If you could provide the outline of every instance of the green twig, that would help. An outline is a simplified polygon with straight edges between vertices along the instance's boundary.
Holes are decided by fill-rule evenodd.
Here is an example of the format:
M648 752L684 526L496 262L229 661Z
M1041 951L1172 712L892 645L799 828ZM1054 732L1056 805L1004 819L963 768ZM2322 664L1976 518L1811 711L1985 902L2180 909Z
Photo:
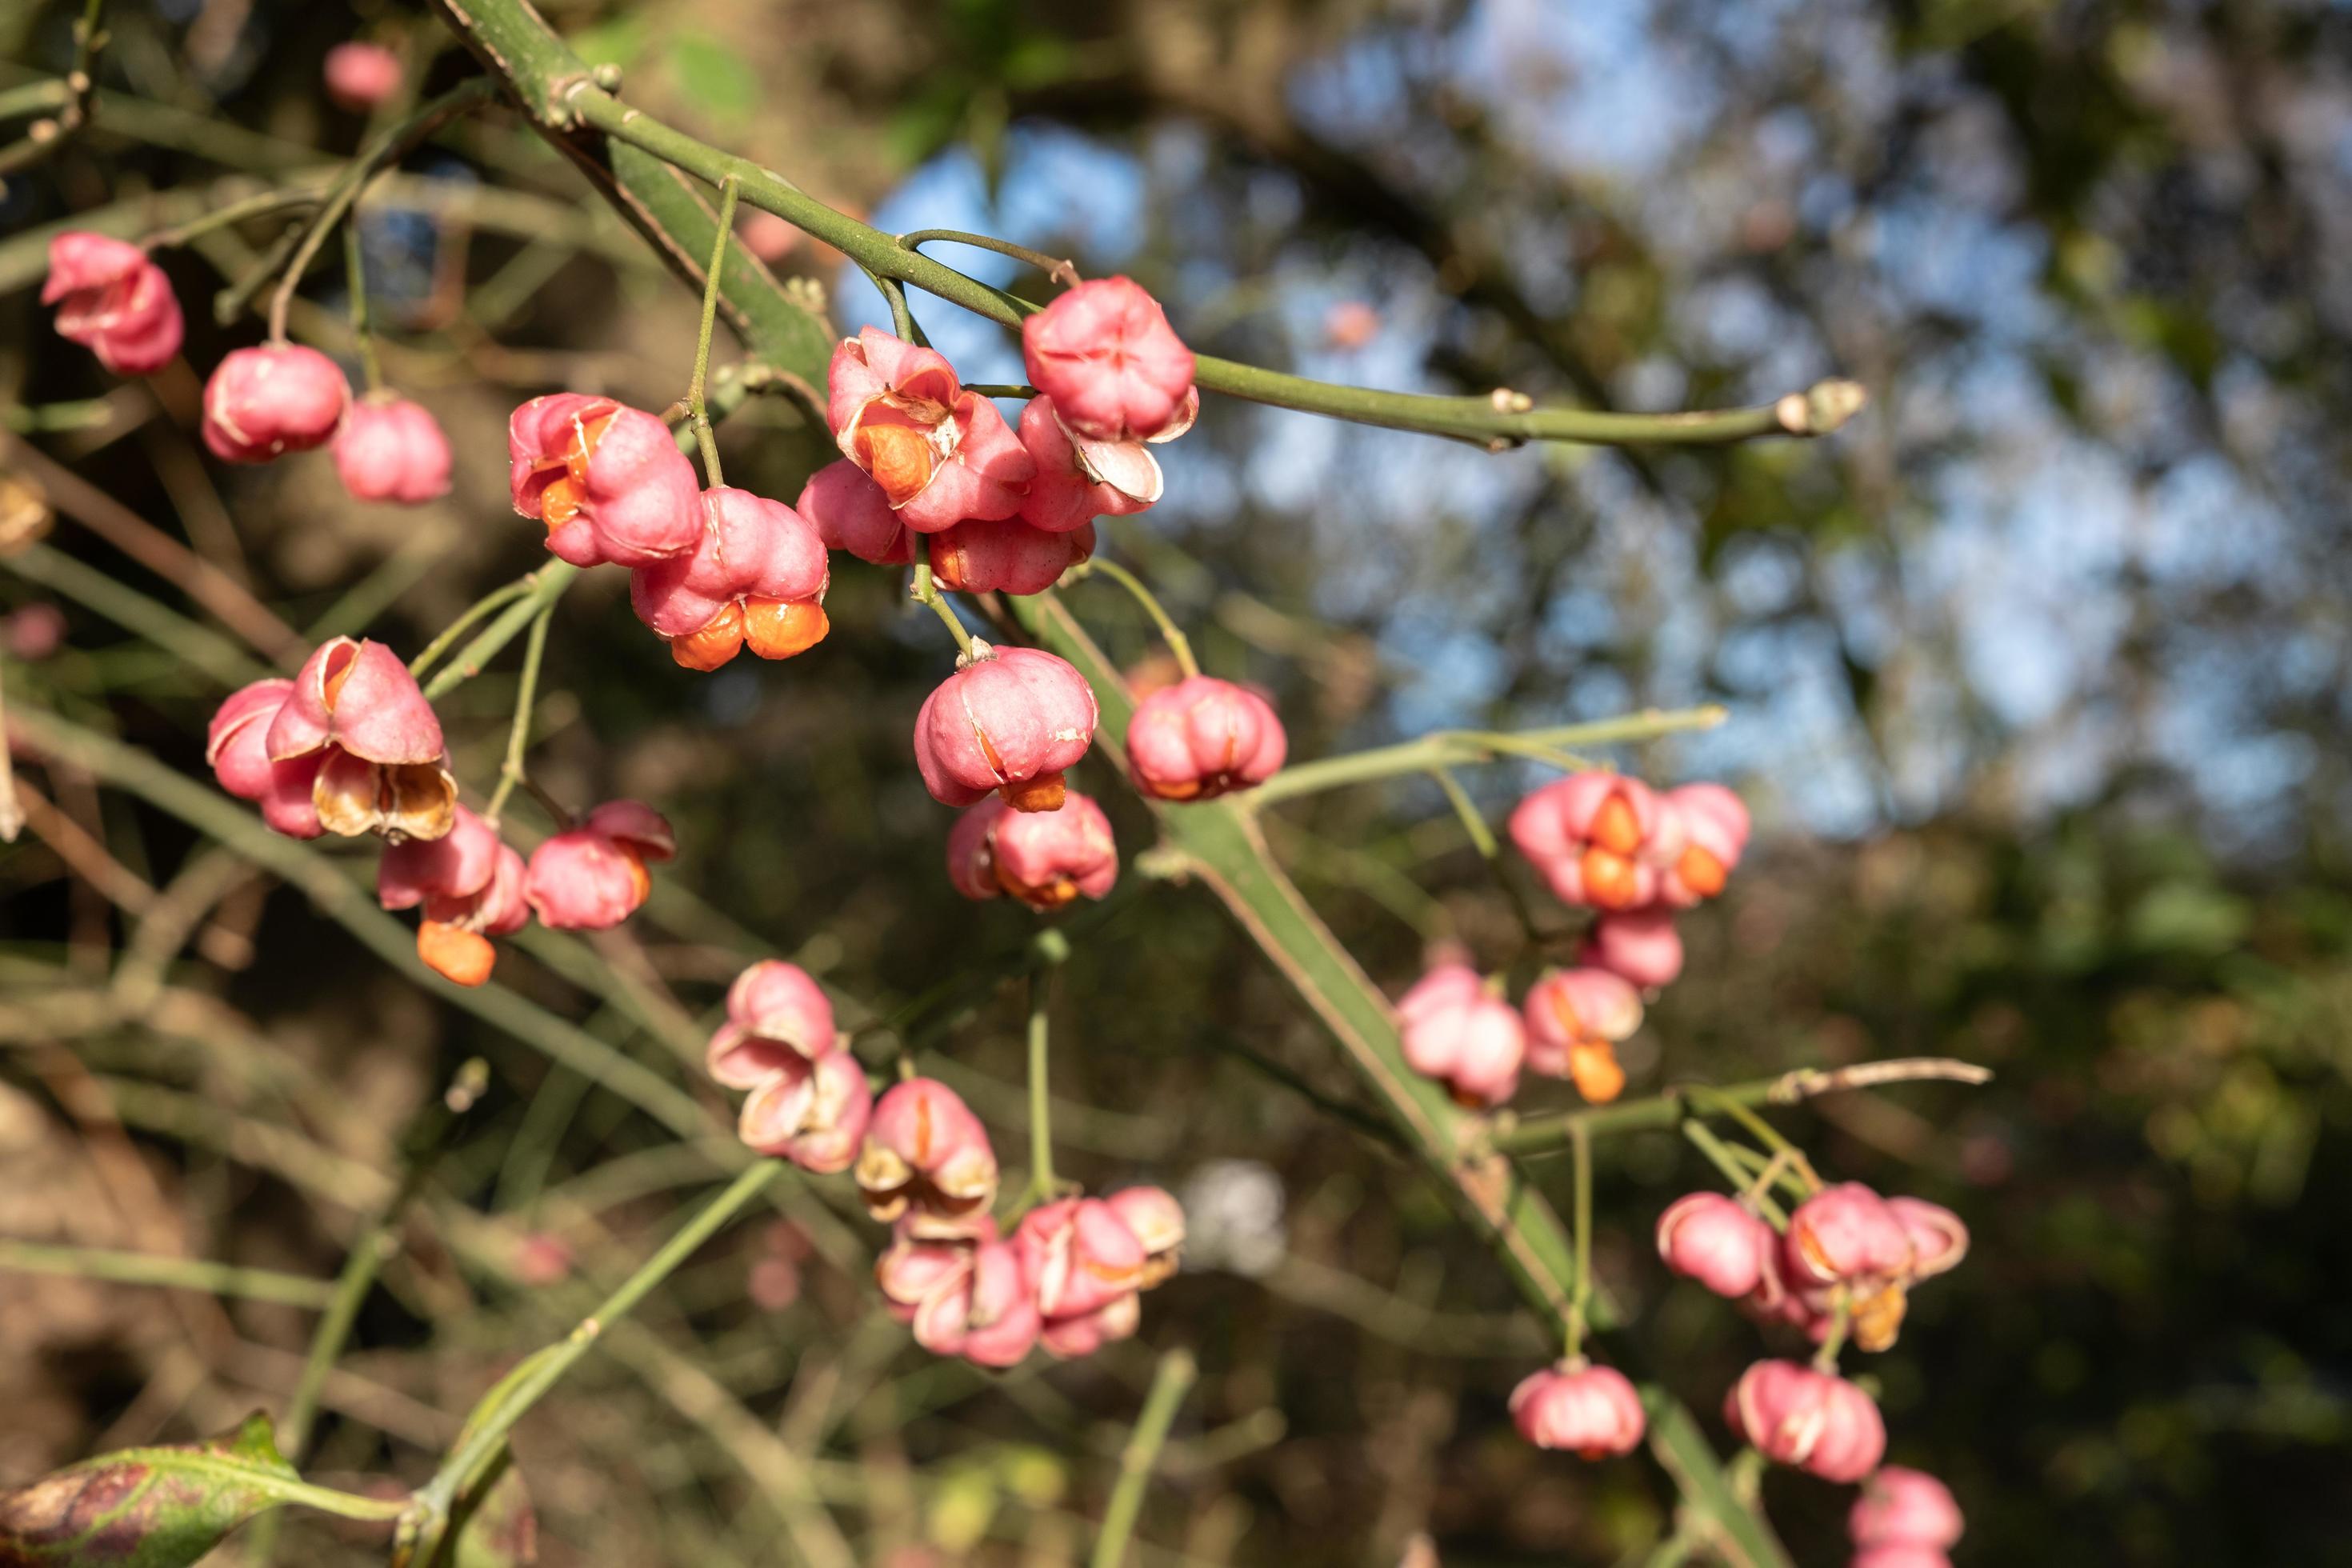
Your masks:
M328 1280L271 1270L142 1252L0 1239L0 1269L73 1276L117 1283L184 1289L217 1296L265 1301L324 1311L334 1300L335 1287Z
M351 328L362 368L365 389L371 394L381 390L384 383L375 341L372 331L360 226L355 216L343 226L344 247Z
M525 580L531 584L529 591L516 598L445 668L424 685L424 695L429 700L437 699L480 673L485 665L558 600L579 574L580 569L567 563L551 562Z
M733 222L740 184L730 177L720 184L720 204L715 223L716 239L708 269L692 374L687 401L705 471L706 485L715 488L724 483L706 397L710 348L727 249L733 239Z
M1187 637L1149 588L1131 571L1115 562L1097 556L1081 570L1106 575L1122 586L1155 624L1162 638L1185 677L1193 678L1202 674Z
M915 549L913 578L909 592L912 598L933 611L954 638L961 655L969 658L974 653L974 641L936 585L929 563L929 537L919 533L914 536Z
M59 84L56 115L35 121L21 140L0 150L0 177L28 167L50 156L89 120L97 59L109 37L100 26L104 0L85 0L84 9L74 28L75 51L72 65Z
M410 675L419 678L472 626L499 607L531 592L538 584L539 574L533 573L504 584L476 601L437 634L408 665Z
M1152 1470L1182 1400L1196 1377L1197 1366L1192 1352L1179 1347L1165 1353L1160 1359L1140 1415L1121 1454L1118 1478L1106 1509L1104 1521L1090 1558L1091 1568L1119 1568L1125 1558Z
M1248 798L1256 805L1346 785L1442 767L1495 761L1498 753L1524 754L1529 751L1555 765L1574 766L1574 762L1555 755L1559 748L1638 741L1675 732L1714 728L1728 715L1721 706L1708 706L1669 711L1652 710L1603 721L1500 734L1480 731L1439 731L1412 741L1289 766L1259 786Z
M524 756L527 751L536 695L553 606L551 602L530 623L513 719L499 783L482 816L493 829L498 826L502 809L516 786L525 782Z
M1807 1068L1717 1088L1690 1085L1669 1088L1654 1096L1575 1110L1528 1118L1494 1136L1495 1147L1514 1154L1541 1152L1560 1147L1579 1125L1596 1135L1646 1129L1670 1129L1687 1116L1706 1114L1731 1105L1792 1104L1824 1094L1849 1091L1901 1082L1948 1081L1978 1086L1990 1080L1990 1071L1973 1064L1944 1058L1905 1058L1869 1062L1830 1070Z
M1074 259L1055 258L1028 247L990 236L951 229L937 228L909 232L897 237L897 244L909 250L918 250L925 243L946 242L969 246L1021 260L1045 273L1050 280L1075 286L1080 279Z

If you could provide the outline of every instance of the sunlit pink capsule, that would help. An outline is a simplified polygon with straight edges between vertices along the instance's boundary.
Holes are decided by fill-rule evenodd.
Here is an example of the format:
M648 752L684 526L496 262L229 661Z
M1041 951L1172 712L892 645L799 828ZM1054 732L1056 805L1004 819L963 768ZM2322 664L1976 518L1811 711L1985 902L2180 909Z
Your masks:
M1014 516L1035 464L991 401L963 390L947 359L870 326L836 345L828 371L828 420L841 451L879 486L887 503L907 527L933 533L971 519L1000 519Z
M984 900L1007 894L1042 912L1062 909L1080 896L1103 899L1115 885L1119 863L1109 821L1092 799L1072 791L1054 811L1017 812L993 795L967 809L951 830L948 844L948 868L951 884L966 897Z
M1840 1483L1856 1482L1875 1469L1885 1451L1885 1426L1874 1403L1858 1388L1840 1378L1787 1360L1766 1360L1751 1365L1727 1396L1726 1418L1735 1433L1773 1461L1801 1468L1822 1479Z
M1164 479L1157 459L1142 440L1102 441L1074 434L1056 417L1052 398L1041 395L1030 401L1018 424L1018 437L1035 462L1035 469L1021 505L1020 517L1034 527L1055 532L1080 529L1097 517L1130 515L1148 510L1164 493Z
M660 418L607 397L565 392L534 398L514 409L509 420L510 494L515 511L546 525L548 548L560 558L582 568L607 563L631 567L644 566L692 552L703 537L704 520L695 472Z
M1526 1049L1525 1029L1517 1010L1488 993L1481 978L1465 964L1444 963L1431 970L1396 1005L1403 1055L1415 1071L1444 1082L1455 1101L1468 1107L1484 1109L1504 1102L1515 1092Z
M337 637L314 650L301 668L269 724L265 742L269 759L279 763L315 759L312 799L319 821L328 832L349 837L373 832L394 837L438 838L455 823L456 786L446 764L438 719L403 662L383 644Z
M803 1065L834 1049L837 1041L833 1006L824 990L802 968L782 960L765 960L749 966L731 983L726 1000L726 1020L711 1037L706 1058L706 1068L716 1081L730 1089L752 1089L776 1072L797 1063Z
M1141 1304L1139 1295L1131 1291L1117 1298L1092 1312L1045 1320L1039 1342L1049 1354L1059 1360L1079 1359L1094 1353L1107 1344L1131 1338L1140 1327Z
M639 802L622 800L600 804L577 826L545 839L530 855L526 891L531 906L543 923L557 930L601 930L621 923L650 896L652 883L646 861L667 861L676 856L676 839L666 819Z
M299 345L271 343L232 351L205 383L201 433L209 450L226 461L259 464L288 452L316 448L334 437L350 405L350 388L341 369L320 352Z
M808 480L795 504L795 510L814 526L825 548L845 552L862 560L877 564L908 564L913 560L913 534L892 509L881 488L855 463L845 457L818 469Z
M1280 770L1286 758L1286 733L1272 705L1258 692L1229 681L1196 675L1151 693L1138 704L1127 734L1129 776L1140 793L1160 799L1179 801L1203 800L1259 784Z
M978 1234L986 1222L998 1185L998 1163L983 1125L954 1092L934 1079L917 1078L892 1086L876 1104L856 1168L856 1179L871 1215L882 1223L902 1222L909 1235L927 1239L964 1239Z
M1915 1280L1939 1275L1958 1266L1967 1257L1970 1236L1965 1224L1948 1209L1916 1197L1898 1196L1886 1199L1887 1207L1895 1215L1912 1246L1912 1261L1907 1277Z
M1752 1208L1721 1194L1701 1192L1688 1194L1670 1205L1660 1217L1655 1234L1659 1254L1672 1272L1696 1280L1717 1295L1734 1300L1751 1295L1762 1285L1778 1237Z
M1906 1547L1947 1551L1958 1542L1964 1531L1964 1516L1948 1489L1937 1477L1905 1467L1885 1466L1866 1481L1848 1515L1849 1535L1856 1548Z
M1053 587L1070 568L1091 558L1097 540L1091 525L1065 532L1048 532L1016 518L964 521L932 536L929 555L936 584L946 590L978 594L995 592L1020 596L1034 595Z
M1140 1287L1147 1270L1147 1255L1142 1245L1116 1210L1100 1199L1073 1197L1042 1205L1023 1218L1013 1238L1041 1312L1050 1319L1088 1313Z
M1674 907L1687 908L1721 892L1744 851L1750 831L1749 816L1741 800L1719 784L1699 783L1667 791L1660 799L1662 814L1675 821L1679 848L1662 868L1658 886L1659 898Z
M321 758L314 754L282 763L271 760L267 744L268 731L295 683L285 679L270 679L252 683L235 693L217 710L209 725L206 758L222 787L233 796L259 804L264 822L274 831L298 838L315 838L324 832L313 797Z
M793 1055L749 1092L739 1116L739 1135L746 1145L761 1153L787 1158L810 1172L831 1174L848 1170L857 1158L870 1118L873 1097L864 1071L851 1052L834 1048L810 1060Z
M368 397L353 403L333 444L332 456L346 490L357 500L417 504L445 496L450 489L451 448L436 418L420 405L408 399Z
M1646 1416L1634 1388L1622 1373L1607 1366L1586 1363L1580 1358L1534 1373L1518 1384L1510 1397L1510 1410L1520 1435L1538 1447L1572 1452L1590 1461L1628 1453L1640 1444L1646 1429Z
M1585 772L1549 784L1525 797L1513 811L1508 827L1515 845L1563 901L1609 910L1631 910L1648 904L1657 897L1662 836L1671 827L1656 795L1638 780L1606 772Z
M975 638L971 654L925 701L918 717L914 742L919 770L934 798L949 805L970 805L996 792L1017 811L1052 811L1060 805L1066 792L1062 772L1080 760L1091 744L1098 714L1093 691L1073 666L1052 654L1024 647L994 648Z
M1672 983L1682 972L1685 953L1671 910L1660 905L1645 909L1605 913L1597 918L1579 954L1584 965L1610 971L1643 990L1655 990Z
M329 96L341 107L352 112L363 112L390 98L399 89L404 72L398 57L382 46L362 41L346 41L329 49L322 75Z
M1879 1194L1862 1184L1850 1182L1828 1186L1804 1202L1791 1214L1783 1253L1791 1279L1807 1283L1826 1284L1875 1278L1899 1278L1907 1274L1913 1265L1913 1249L1901 1218Z
M142 247L104 235L75 229L54 236L48 247L49 269L41 297L42 303L58 306L54 326L60 335L89 349L110 372L126 375L145 375L163 367L179 352L184 337L184 317L167 277Z
M1054 401L1060 420L1075 434L1104 441L1150 439L1177 421L1193 390L1194 358L1173 331L1157 300L1130 279L1122 276L1079 283L1023 322L1023 354L1031 383Z
M676 663L703 672L722 667L747 647L761 658L793 658L821 642L830 627L822 602L830 580L825 549L814 528L792 509L737 488L719 486L701 492L702 532L695 550L631 571L631 604L640 621L667 641Z

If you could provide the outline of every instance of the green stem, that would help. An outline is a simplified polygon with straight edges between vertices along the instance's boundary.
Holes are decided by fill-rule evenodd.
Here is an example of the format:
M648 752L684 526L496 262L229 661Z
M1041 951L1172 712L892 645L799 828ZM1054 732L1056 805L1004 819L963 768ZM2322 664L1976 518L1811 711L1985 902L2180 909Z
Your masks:
M100 25L104 0L85 0L84 10L74 27L75 53L72 66L60 83L55 119L36 123L22 140L0 151L0 176L45 160L89 120L97 58L108 38Z
M183 224L153 233L139 242L148 251L179 247L202 236L264 216L318 205L321 194L315 189L270 190L204 214Z
M1435 766L1429 774L1447 798L1495 882L1511 904L1528 948L1539 948L1547 940L1523 892L1511 877L1500 851L1499 842L1465 788L1449 769Z
M517 784L524 781L523 759L527 750L536 695L553 606L551 602L530 623L514 714L499 783L482 817L493 829L499 825L501 810Z
M432 1515L445 1518L459 1495L500 1450L513 1426L583 1357L606 1328L625 1316L749 1204L784 1169L782 1163L768 1159L746 1168L732 1184L632 1274L564 1339L532 1354L478 1403L466 1424L470 1436L447 1458L417 1498Z
M1151 619L1185 677L1195 678L1202 674L1187 637L1149 588L1130 571L1114 561L1097 557L1087 563L1086 570L1108 576L1121 585Z
M536 579L529 592L512 603L423 688L427 700L436 700L480 673L483 667L562 595L581 571L568 563L551 562L531 575Z
M929 563L929 539L927 534L914 534L915 552L913 577L910 596L934 612L954 638L961 655L969 658L975 652L973 639L937 587Z
M1813 1359L1814 1370L1833 1375L1837 1371L1839 1356L1851 1327L1852 1317L1851 1287L1842 1282L1832 1290L1831 1321L1825 1336Z
M366 390L371 394L381 390L384 383L375 341L372 331L360 228L356 217L343 225L344 247L352 331L361 361Z
M327 1280L271 1270L126 1250L53 1245L0 1238L0 1269L73 1276L118 1283L185 1289L216 1296L267 1301L314 1310L326 1310L334 1298L334 1287Z
M1580 1125L1595 1135L1649 1129L1671 1129L1687 1117L1728 1112L1731 1106L1790 1105L1828 1093L1850 1091L1899 1082L1946 1081L1980 1086L1991 1077L1984 1068L1949 1058L1904 1058L1868 1062L1832 1070L1803 1069L1719 1087L1689 1085L1668 1088L1653 1096L1607 1105L1528 1118L1494 1136L1494 1147L1510 1154L1529 1154L1558 1149Z
M1566 1331L1566 1353L1571 1359L1580 1355L1591 1289L1591 1250L1592 1176L1590 1136L1580 1130L1572 1139L1574 1178L1573 1232L1574 1243L1574 1281Z
M1121 1453L1118 1478L1106 1509L1103 1525L1090 1558L1090 1568L1119 1568L1125 1558L1151 1473L1181 1404L1198 1373L1192 1352L1179 1347L1161 1356L1141 1413Z
M1817 1192L1822 1184L1802 1152L1742 1100L1726 1096L1705 1085L1693 1085L1688 1091L1701 1106L1715 1110L1732 1118L1773 1152L1788 1160Z
M993 237L952 229L934 228L898 235L896 243L909 250L919 250L923 244L934 242L956 243L992 252L1024 261L1045 273L1050 280L1074 285L1080 281L1074 260L1051 257L1033 248Z
M1765 405L1718 412L1635 415L1537 405L1524 395L1501 387L1486 395L1448 397L1341 386L1196 354L1194 378L1202 390L1358 422L1504 446L1537 439L1607 444L1722 444L1769 435L1820 436L1834 430L1862 406L1863 391L1852 382L1831 381ZM1039 307L959 273L823 204L762 169L680 132L582 81L561 89L562 105L545 108L554 124L585 123L715 184L731 174L741 180L745 201L787 219L847 255L875 275L911 285L1009 327Z
M1259 786L1248 798L1256 805L1346 785L1442 767L1496 761L1498 753L1523 754L1528 749L1602 744L1643 740L1668 733L1714 728L1728 715L1721 706L1708 705L1682 710L1649 710L1599 721L1501 734L1481 731L1439 731L1412 741L1289 766Z
M1030 1201L1050 1201L1057 1189L1053 1163L1049 1079L1049 1014L1055 969L1049 966L1030 975L1027 1028L1029 1110L1031 1150Z
M271 303L268 318L269 342L284 342L287 313L293 295L325 238L348 214L371 179L448 121L490 99L496 88L495 78L474 78L429 101L373 140L324 193L319 207L293 252Z
M1685 1138L1717 1166L1735 1190L1745 1191L1748 1184L1747 1169L1738 1158L1736 1148L1726 1143L1700 1121L1695 1119L1682 1122L1681 1129ZM1754 1200L1759 1212L1778 1231L1786 1231L1787 1215L1768 1196L1758 1194Z
M720 183L720 204L715 223L716 237L707 273L692 376L687 400L709 487L719 487L724 482L706 398L710 350L727 249L733 237L732 226L740 192L740 182L730 178Z
M478 599L433 638L408 666L410 675L419 678L472 626L499 607L531 592L538 583L539 574L533 572L505 584Z

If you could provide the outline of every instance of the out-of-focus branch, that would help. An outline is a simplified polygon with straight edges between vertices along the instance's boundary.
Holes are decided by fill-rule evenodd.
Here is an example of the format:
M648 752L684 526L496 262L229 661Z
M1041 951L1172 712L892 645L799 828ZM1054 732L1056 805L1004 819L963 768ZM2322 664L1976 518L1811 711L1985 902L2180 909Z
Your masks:
M1901 1082L1944 1081L1981 1086L1993 1077L1990 1069L1952 1058L1906 1058L1867 1062L1834 1069L1801 1068L1784 1074L1719 1088L1673 1088L1649 1097L1608 1105L1525 1119L1497 1130L1492 1141L1496 1149L1514 1154L1552 1150L1565 1145L1579 1127L1592 1135L1645 1129L1669 1128L1687 1117L1704 1116L1727 1106L1787 1105L1824 1095Z
M84 10L74 27L75 57L69 70L58 85L57 113L36 120L20 141L0 149L0 177L45 160L88 121L94 84L93 77L97 58L108 38L100 25L104 0L85 0Z

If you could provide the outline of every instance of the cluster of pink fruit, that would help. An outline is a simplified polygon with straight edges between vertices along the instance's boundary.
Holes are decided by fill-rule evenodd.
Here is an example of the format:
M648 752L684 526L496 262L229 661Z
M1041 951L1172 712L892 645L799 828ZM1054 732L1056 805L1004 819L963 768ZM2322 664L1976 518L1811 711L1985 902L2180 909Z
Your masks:
M488 978L496 956L489 939L518 931L534 913L552 929L599 929L617 924L642 903L651 889L646 862L671 858L676 847L667 821L637 801L609 801L541 842L527 860L499 838L497 826L458 803L439 721L408 668L383 644L339 637L315 649L293 679L264 679L235 692L215 714L208 731L207 761L226 791L258 805L267 826L291 837L380 836L389 843L377 872L380 902L392 910L423 906L417 949L425 963L459 984L478 985Z
M1877 1405L1863 1388L1836 1374L1834 1357L1845 1335L1859 1351L1883 1352L1895 1342L1912 1285L1958 1265L1969 1244L1963 1222L1941 1206L1909 1197L1884 1198L1862 1184L1845 1183L1817 1190L1789 1215L1785 1236L1767 1221L1757 1194L1691 1194L1670 1206L1658 1221L1657 1249L1669 1268L1732 1300L1760 1321L1795 1325L1824 1348L1812 1364L1770 1358L1750 1365L1726 1397L1725 1416L1734 1434L1767 1458L1838 1484L1869 1483L1853 1513L1854 1568L1948 1568L1943 1553L1960 1535L1960 1513L1941 1483L1916 1471L1880 1468L1887 1436ZM1523 1435L1540 1447L1573 1450L1589 1458L1628 1452L1644 1434L1645 1417L1631 1384L1615 1370L1574 1358L1526 1378L1513 1395L1513 1412Z
M887 1308L927 1350L992 1367L1011 1367L1039 1343L1056 1357L1076 1357L1133 1334L1139 1323L1139 1294L1174 1273L1185 1228L1181 1207L1160 1188L1135 1186L1103 1197L1055 1196L1028 1210L1004 1238L992 1213L999 1187L999 1164L984 1128L961 1099L935 1079L909 1078L874 1100L865 1075L836 1032L831 1002L806 973L782 961L765 961L745 971L729 990L726 1023L713 1035L706 1065L718 1083L746 1092L738 1131L750 1147L825 1174L852 1169L871 1215L894 1230L875 1270Z
M1457 1102L1480 1110L1501 1105L1516 1093L1522 1070L1571 1080L1586 1100L1600 1104L1618 1098L1626 1081L1614 1047L1639 1029L1643 1015L1643 991L1663 986L1679 975L1684 956L1672 915L1721 891L1745 849L1749 816L1737 796L1718 784L1697 784L1662 793L1612 772L1585 772L1549 784L1522 799L1509 820L1513 841L1561 900L1600 911L1574 968L1548 970L1528 990L1521 1008L1510 1006L1498 978L1485 979L1466 963L1450 958L1434 964L1398 1004L1403 1051L1416 1071L1443 1081Z

